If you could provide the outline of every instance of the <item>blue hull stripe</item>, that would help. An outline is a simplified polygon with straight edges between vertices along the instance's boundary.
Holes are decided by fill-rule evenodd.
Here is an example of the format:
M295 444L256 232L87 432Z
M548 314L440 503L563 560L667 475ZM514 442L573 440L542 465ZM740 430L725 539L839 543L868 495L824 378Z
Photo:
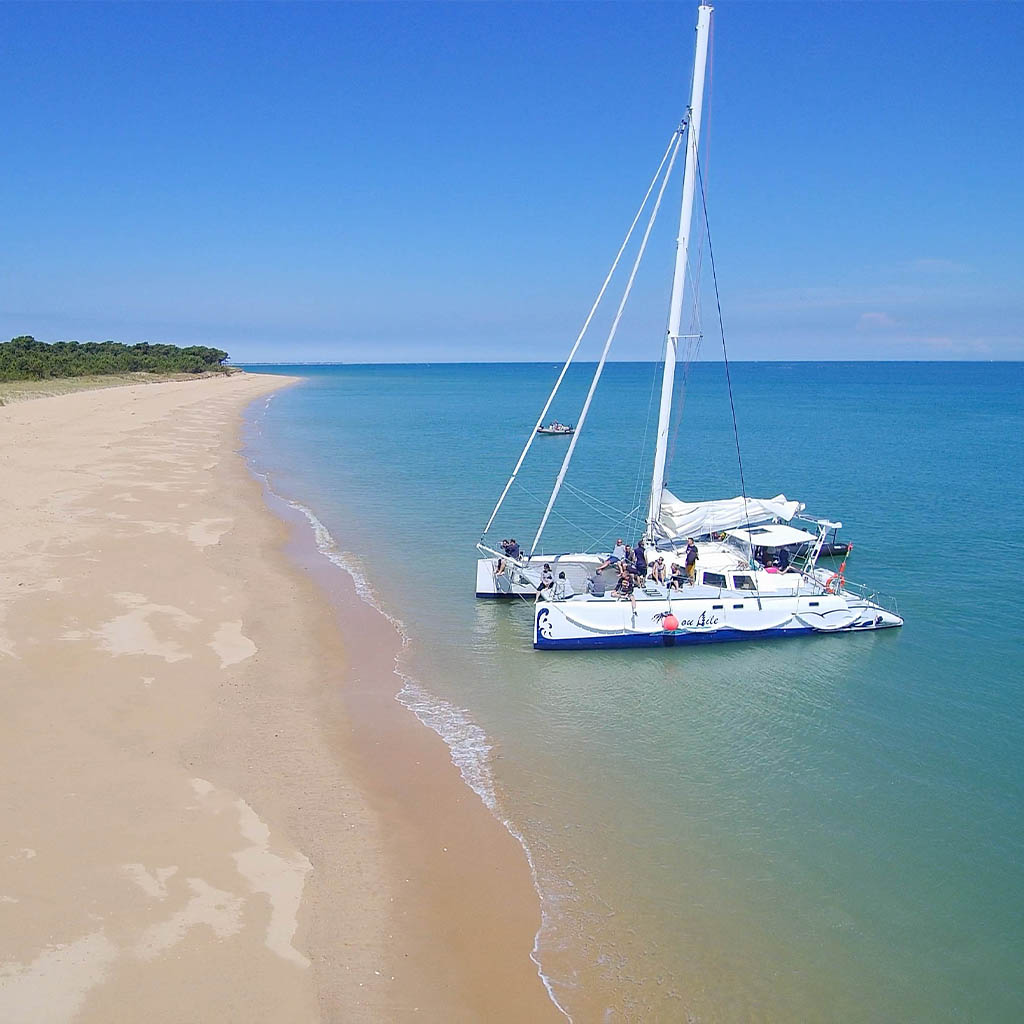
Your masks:
M621 634L561 639L537 638L534 644L535 649L551 650L646 647L672 647L708 643L796 636L822 633L822 631L802 627L798 628L776 628L759 631L746 631L730 629L723 629L707 632L669 632Z

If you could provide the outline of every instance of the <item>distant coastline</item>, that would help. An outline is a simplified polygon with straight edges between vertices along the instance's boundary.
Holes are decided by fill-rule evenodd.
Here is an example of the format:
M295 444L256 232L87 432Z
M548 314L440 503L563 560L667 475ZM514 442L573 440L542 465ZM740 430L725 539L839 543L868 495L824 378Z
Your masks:
M143 342L132 345L111 341L81 343L76 341L42 342L29 335L22 335L0 344L0 381L38 380L124 373L150 373L195 375L229 371L223 364L229 357L226 351L205 346L180 347L175 345Z

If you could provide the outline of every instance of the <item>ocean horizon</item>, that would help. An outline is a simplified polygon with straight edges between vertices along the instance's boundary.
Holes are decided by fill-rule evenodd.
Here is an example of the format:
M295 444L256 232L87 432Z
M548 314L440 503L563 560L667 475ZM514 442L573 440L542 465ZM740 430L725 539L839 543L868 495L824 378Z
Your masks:
M244 364L294 372L305 380L250 408L245 450L251 465L323 530L322 542L405 637L394 696L446 740L467 784L524 844L544 911L534 953L552 996L576 1020L1018 1020L1024 1013L1024 825L1024 715L1019 698L1021 597L1003 578L1023 520L1024 363L730 361L748 494L783 493L844 524L840 535L854 543L846 577L896 597L907 625L885 633L788 639L659 651L543 653L531 649L532 613L520 604L474 600L475 545L560 363ZM544 550L609 549L616 533L640 534L659 363L609 363ZM668 487L687 501L740 493L723 364L702 359L680 373L682 419L673 440ZM566 443L547 437L537 444L490 536L531 538ZM572 369L551 417L574 423L590 374L586 363Z
M416 366L449 365L471 366L524 365L546 366L553 364L562 365L561 360L464 360L426 359L422 360L381 361L325 360L273 361L229 360L227 364L241 369L269 367L281 368L309 366ZM729 359L729 365L760 364L796 365L817 364L848 364L852 365L875 364L918 364L922 365L972 363L985 364L1024 363L1024 361L1014 356L986 358L971 357L936 359ZM616 359L609 357L608 364L662 365L659 360ZM692 361L696 364L724 365L724 360L701 358ZM597 360L575 359L573 365L595 367Z

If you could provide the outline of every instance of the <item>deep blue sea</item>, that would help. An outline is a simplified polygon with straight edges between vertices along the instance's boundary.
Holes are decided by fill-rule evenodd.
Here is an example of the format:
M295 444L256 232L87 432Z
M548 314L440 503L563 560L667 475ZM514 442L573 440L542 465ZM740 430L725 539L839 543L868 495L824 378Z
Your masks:
M410 638L401 666L421 714L448 737L466 779L522 837L533 861L544 912L538 958L557 998L579 1020L1024 1021L1024 601L1018 573L1024 528L1024 363L739 363L731 368L747 493L796 497L816 514L843 521L841 536L854 542L846 577L894 596L907 623L903 630L647 651L544 653L532 651L530 607L474 599L475 544L559 368L553 364L253 367L307 378L250 411L249 455L277 492L312 510ZM543 550L607 549L623 531L636 540L653 444L656 365L609 364ZM682 415L672 450L669 486L683 500L731 497L741 491L723 365L695 363L680 382ZM567 441L542 437L490 536L530 542ZM592 369L574 368L551 416L574 423Z

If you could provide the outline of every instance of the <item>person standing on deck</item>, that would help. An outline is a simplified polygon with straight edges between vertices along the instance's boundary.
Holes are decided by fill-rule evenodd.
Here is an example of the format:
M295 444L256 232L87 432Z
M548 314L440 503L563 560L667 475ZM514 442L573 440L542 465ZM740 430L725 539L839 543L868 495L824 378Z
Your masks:
M636 543L633 549L634 559L634 572L642 579L646 578L648 571L642 537Z
M687 574L691 585L695 583L696 565L698 558L698 550L692 538L688 538L684 561Z

